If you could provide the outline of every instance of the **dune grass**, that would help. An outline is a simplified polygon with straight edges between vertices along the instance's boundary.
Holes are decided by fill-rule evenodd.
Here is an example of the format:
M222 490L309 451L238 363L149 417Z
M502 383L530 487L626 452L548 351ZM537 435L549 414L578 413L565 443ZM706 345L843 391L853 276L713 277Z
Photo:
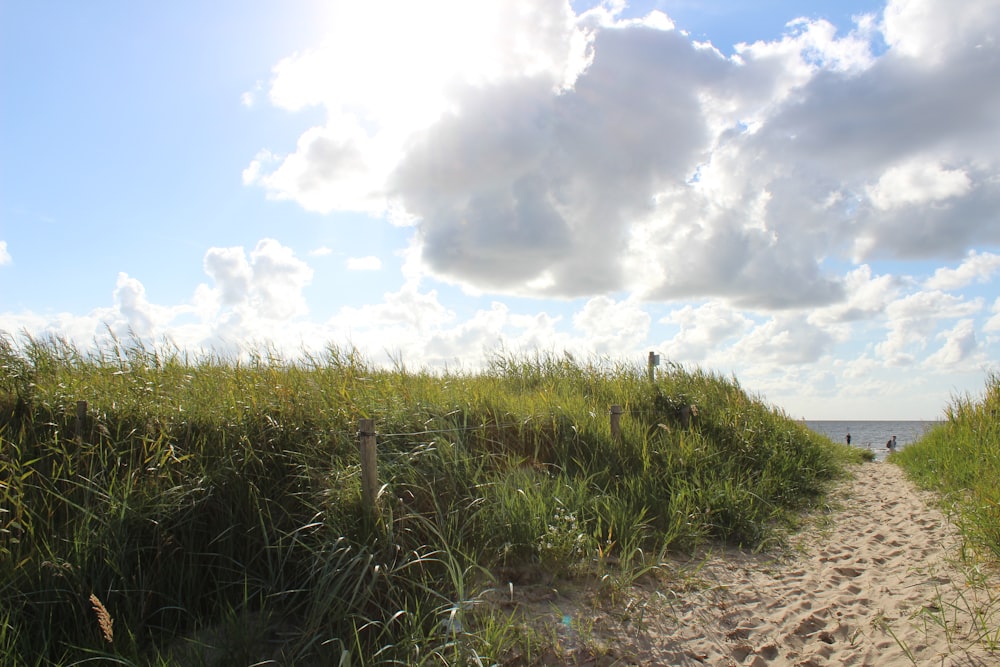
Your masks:
M556 354L496 354L482 373L434 373L375 368L354 351L334 348L292 362L268 351L239 361L206 356L193 359L167 345L154 350L133 339L86 354L61 339L0 336L0 660L11 665L131 664L294 664L298 665L487 664L537 654L540 639L503 612L480 603L483 591L504 585L506 571L532 571L559 578L641 570L667 551L687 550L710 541L753 547L764 544L784 521L819 497L826 482L861 454L805 428L742 389L735 379L669 365L649 383L645 368ZM374 419L378 433L380 494L374 515L362 504L357 432L359 418ZM609 408L624 406L619 439L610 434ZM88 416L77 436L76 401L88 400ZM682 415L694 405L690 424Z
M981 397L955 397L945 412L946 419L930 431L919 441L892 455L889 460L903 467L911 478L923 487L938 492L946 504L956 509L959 526L970 543L1000 562L1000 443L1000 375L990 373Z
M920 615L926 624L940 627L950 643L961 646L971 642L977 643L992 654L1000 650L1000 600L995 583L1000 559L1000 394L1000 374L988 374L983 395L954 397L945 412L946 418L918 441L889 456L888 462L899 464L918 485L936 493L945 509L962 533L963 543L958 563L964 572L965 581L942 590L934 603L924 607Z

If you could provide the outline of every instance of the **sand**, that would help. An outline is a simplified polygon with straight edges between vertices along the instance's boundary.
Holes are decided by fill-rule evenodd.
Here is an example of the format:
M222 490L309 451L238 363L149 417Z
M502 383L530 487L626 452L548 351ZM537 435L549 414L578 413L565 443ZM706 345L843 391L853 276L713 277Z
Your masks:
M984 626L995 644L1000 643L1000 589L995 578L984 585L968 586L967 574L981 571L959 561L962 546L956 529L933 504L933 498L915 488L896 465L871 462L855 469L855 478L842 484L832 498L831 509L791 539L791 546L768 554L716 553L685 562L668 563L655 577L648 577L632 586L562 590L523 589L515 606L549 618L547 630L556 638L556 649L542 661L547 664L618 665L805 666L844 665L934 665L947 666L1000 665L1000 648L993 654L981 642Z

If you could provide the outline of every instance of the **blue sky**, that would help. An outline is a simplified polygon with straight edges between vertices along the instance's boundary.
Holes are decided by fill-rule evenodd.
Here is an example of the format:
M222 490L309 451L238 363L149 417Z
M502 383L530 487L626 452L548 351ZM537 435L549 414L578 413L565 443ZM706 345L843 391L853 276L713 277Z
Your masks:
M996 0L875 2L733 1L586 2L558 0L450 1L85 3L0 1L0 330L13 336L58 334L88 348L111 332L228 354L269 344L291 356L330 344L358 346L375 364L401 359L410 367L475 369L497 348L643 360L651 349L669 360L726 374L795 417L815 419L935 419L954 395L977 394L1000 353L1000 80L1000 4Z

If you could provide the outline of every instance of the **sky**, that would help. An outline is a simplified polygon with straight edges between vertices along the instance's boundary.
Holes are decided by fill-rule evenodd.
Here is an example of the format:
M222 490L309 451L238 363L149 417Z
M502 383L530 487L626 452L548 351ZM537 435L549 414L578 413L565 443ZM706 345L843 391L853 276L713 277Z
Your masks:
M372 364L473 372L498 353L573 355L577 359L645 362L651 350L667 362L735 377L743 388L798 419L939 419L956 397L978 397L1000 354L1000 0L647 0L632 2L584 0L235 0L158 2L0 0L0 331L15 341L58 335L87 351L115 336L234 358L249 351L272 349L292 359L333 346L358 348Z

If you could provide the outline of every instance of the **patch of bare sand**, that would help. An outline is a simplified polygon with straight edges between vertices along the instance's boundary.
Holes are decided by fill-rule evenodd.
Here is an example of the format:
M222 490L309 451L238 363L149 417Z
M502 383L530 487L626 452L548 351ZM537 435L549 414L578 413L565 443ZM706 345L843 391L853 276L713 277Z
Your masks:
M521 586L508 602L539 623L555 648L531 663L593 665L803 666L848 665L890 667L904 665L976 666L1000 664L1000 653L990 653L978 639L986 628L997 642L1000 613L996 580L984 588L971 587L956 560L961 546L957 531L924 493L917 490L896 465L871 463L857 468L855 476L834 494L834 510L794 537L793 546L777 555L726 552L683 563L668 563L657 575L628 586L583 587L559 591L557 586Z

